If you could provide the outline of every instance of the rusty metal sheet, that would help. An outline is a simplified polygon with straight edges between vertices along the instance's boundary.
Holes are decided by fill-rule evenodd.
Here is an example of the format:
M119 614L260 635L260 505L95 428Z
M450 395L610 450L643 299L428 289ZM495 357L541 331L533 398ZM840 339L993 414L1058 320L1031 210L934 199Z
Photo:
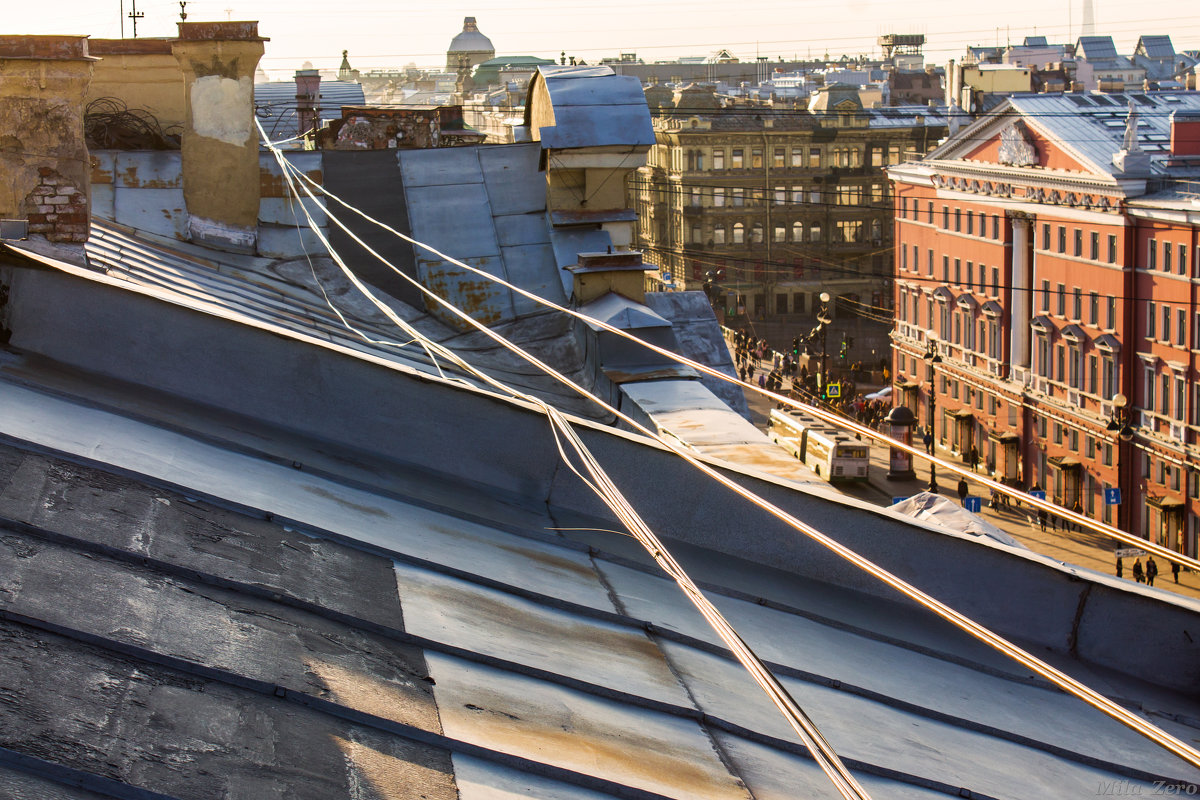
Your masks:
M500 253L487 195L482 183L460 185L405 186L413 238L425 243L452 257L462 259L484 257L498 257ZM427 254L418 251L418 260Z
M182 187L182 159L180 151L146 151L117 152L114 161L114 185L119 188L140 188L155 189L178 188Z
M510 320L515 316L513 308L511 292L498 284L440 259L426 259L418 258L416 262L420 279L425 286L480 322L490 325ZM504 277L504 267L498 255L481 258L464 258L460 260L499 277ZM425 306L432 312L445 315L440 305L428 299Z
M114 203L114 187L108 183L97 184L93 183L91 187L91 200L90 211L93 217L108 219L114 219L115 212Z

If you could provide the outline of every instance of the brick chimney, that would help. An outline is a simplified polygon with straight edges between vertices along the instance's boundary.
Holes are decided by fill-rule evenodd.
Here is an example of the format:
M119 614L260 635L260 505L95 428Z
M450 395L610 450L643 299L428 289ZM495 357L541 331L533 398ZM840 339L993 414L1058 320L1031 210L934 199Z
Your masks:
M179 38L172 41L172 52L183 74L186 119L182 141L182 166L184 195L189 217L189 237L194 241L232 250L254 252L257 240L257 222L260 194L258 135L254 122L253 93L254 74L266 40L258 36L257 22L179 22Z
M1170 156L1200 156L1200 112L1192 111L1174 111L1170 117Z
M315 69L303 69L295 71L296 95L296 106L298 122L297 134L301 136L314 130L318 122L320 107L319 102L321 77L319 71Z
M90 157L85 143L83 119L84 103L95 59L89 55L86 36L0 36L0 161L0 218L27 220L29 233L45 235L49 241L82 243L88 235Z

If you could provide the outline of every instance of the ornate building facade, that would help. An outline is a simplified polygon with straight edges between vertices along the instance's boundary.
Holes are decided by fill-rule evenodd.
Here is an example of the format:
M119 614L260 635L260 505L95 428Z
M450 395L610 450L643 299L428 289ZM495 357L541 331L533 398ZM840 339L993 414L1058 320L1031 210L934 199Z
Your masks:
M649 275L653 288L700 289L711 272L729 310L758 316L808 313L821 290L871 301L876 306L890 304L891 250L891 206L885 166L923 155L945 132L944 123L920 108L864 110L854 91L834 91L822 111L745 106L722 108L711 85L693 85L678 91L664 104L654 97L656 142L647 164L628 180L639 214L639 246L657 270Z
M1187 181L1200 177L1200 98L1193 92L1122 95L1017 95L961 131L920 162L893 167L896 219L894 373L898 400L910 406L944 446L967 457L974 451L986 470L1017 485L1039 484L1058 503L1195 556L1200 492L1200 194L1189 193Z

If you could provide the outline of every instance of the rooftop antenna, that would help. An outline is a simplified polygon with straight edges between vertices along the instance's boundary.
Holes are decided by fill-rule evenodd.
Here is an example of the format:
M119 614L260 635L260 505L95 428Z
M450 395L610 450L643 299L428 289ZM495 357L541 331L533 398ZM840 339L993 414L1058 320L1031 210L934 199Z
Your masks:
M187 18L186 8L187 0L180 0L179 4L180 8L180 20L185 22Z
M124 18L125 16L123 8L123 0L119 0L119 14L120 34L120 38L124 39Z
M135 40L137 36L137 21L144 17L144 13L136 11L136 0L131 0L131 12L127 15L132 21L132 34Z
M233 8L227 8L225 9L227 16L227 21L231 21Z

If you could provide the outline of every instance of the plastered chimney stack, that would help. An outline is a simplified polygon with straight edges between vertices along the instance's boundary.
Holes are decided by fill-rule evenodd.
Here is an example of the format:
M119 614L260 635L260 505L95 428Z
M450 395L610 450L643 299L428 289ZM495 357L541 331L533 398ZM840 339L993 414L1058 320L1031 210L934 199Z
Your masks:
M89 55L86 36L0 36L0 218L28 220L28 231L56 242L79 243L86 241L88 233L90 157L85 143L83 113L94 58Z
M254 252L256 246L260 188L258 134L254 122L253 93L254 76L266 40L258 36L257 22L179 22L179 37L172 41L172 52L183 73L186 119L182 140L183 185L190 239L226 249Z

